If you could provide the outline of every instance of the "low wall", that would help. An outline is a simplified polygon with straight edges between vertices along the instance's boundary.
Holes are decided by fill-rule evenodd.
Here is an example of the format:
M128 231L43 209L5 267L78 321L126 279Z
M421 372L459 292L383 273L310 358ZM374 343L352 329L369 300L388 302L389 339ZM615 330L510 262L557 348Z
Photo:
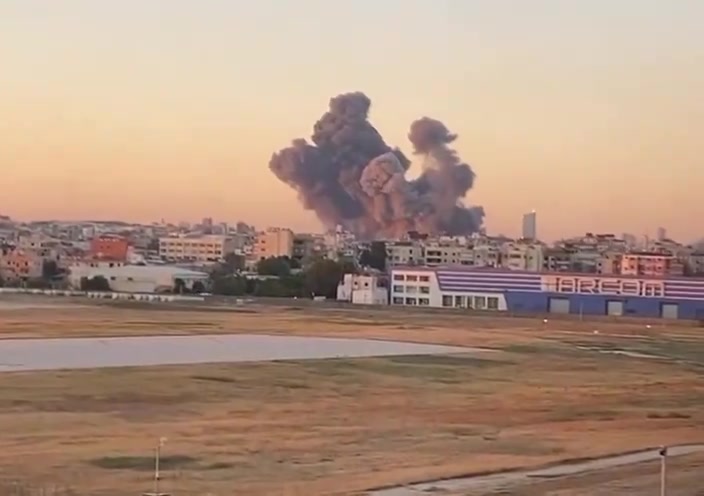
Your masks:
M0 288L0 294L11 294L34 295L62 297L79 297L95 299L116 300L143 301L166 302L201 302L205 300L204 296L188 295L158 294L130 293L110 292L82 291L68 290L34 289L20 288Z

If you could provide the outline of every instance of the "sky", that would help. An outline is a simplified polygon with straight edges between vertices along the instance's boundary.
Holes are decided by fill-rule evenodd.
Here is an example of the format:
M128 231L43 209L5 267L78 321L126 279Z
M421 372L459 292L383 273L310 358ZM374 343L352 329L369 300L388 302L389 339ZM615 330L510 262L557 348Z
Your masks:
M488 232L519 235L522 213L537 209L539 236L549 239L591 231L653 235L659 226L667 227L669 236L689 241L703 236L704 131L704 2L696 0L362 0L351 2L312 0L0 0L0 212L20 219L57 218L117 218L134 221L215 219L232 222L243 219L260 227L286 225L298 230L321 230L316 216L300 207L295 192L278 181L267 168L271 155L297 137L310 137L313 124L326 109L330 97L346 91L363 91L373 100L370 118L387 142L412 155L406 136L410 123L423 115L439 119L460 136L455 144L460 156L474 167L478 179L464 202L485 207ZM416 164L408 174L420 173Z

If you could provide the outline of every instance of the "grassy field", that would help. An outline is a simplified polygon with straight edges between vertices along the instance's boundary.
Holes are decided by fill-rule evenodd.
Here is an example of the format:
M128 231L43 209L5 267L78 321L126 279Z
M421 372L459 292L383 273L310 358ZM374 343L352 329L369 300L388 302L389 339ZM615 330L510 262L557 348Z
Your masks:
M698 329L625 324L552 321L446 315L405 315L399 311L338 310L250 307L237 312L148 310L137 307L69 307L56 309L4 310L0 315L0 336L13 337L211 333L254 333L351 336L490 347L498 351L481 356L429 356L266 363L0 374L0 496L5 487L72 488L78 494L116 495L137 494L150 488L151 451L159 436L166 436L164 489L179 495L273 495L361 494L369 488L625 451L663 444L704 441L704 342ZM566 496L638 494L637 487L650 487L652 467L638 466L607 473L547 482L509 494ZM694 457L680 460L683 469L671 477L682 487L703 459ZM631 358L613 352L633 351L656 358ZM623 477L635 485L632 493L621 491Z

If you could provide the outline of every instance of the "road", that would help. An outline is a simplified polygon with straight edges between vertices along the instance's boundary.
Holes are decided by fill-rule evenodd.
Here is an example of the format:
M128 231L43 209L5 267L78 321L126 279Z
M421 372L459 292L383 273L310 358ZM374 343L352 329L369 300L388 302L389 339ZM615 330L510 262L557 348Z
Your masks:
M658 450L649 450L636 453L608 456L583 462L559 464L544 468L512 471L488 475L479 475L411 485L400 487L379 490L368 492L369 496L413 496L449 493L454 494L460 494L464 492L485 492L523 485L540 478L549 479L571 476L657 460L659 457ZM704 444L672 446L668 451L670 457L686 455L700 452L704 452Z

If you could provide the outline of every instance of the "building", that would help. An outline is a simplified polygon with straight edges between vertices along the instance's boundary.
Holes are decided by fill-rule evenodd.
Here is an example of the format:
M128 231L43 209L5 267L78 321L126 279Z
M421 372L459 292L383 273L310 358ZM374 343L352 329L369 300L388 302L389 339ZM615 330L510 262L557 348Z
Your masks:
M174 262L196 262L209 263L221 261L230 253L234 253L236 249L236 244L234 239L228 236L220 235L205 235L193 237L188 236L170 237L165 237L159 238L159 256L164 260Z
M421 265L425 264L423 253L423 245L418 241L395 241L386 243L387 265L389 266L400 265Z
M125 261L127 260L130 247L129 241L121 236L115 236L105 235L92 238L90 245L90 254L92 258L119 261Z
M290 229L282 228L270 228L265 231L257 232L253 254L256 261L274 257L287 257L291 258L293 256L294 242L294 233Z
M148 293L146 294L174 292L180 283L185 290L194 290L194 285L197 281L205 289L209 277L206 273L188 270L171 266L148 266L124 265L107 262L94 262L90 264L78 264L71 267L69 278L70 285L77 289L81 289L81 282L84 278L89 279L96 277L102 277L106 279L112 291L128 293Z
M40 278L43 274L43 267L45 258L34 250L8 249L3 249L0 253L0 275L4 280L13 281L19 281Z
M501 267L511 270L526 271L538 271L542 270L544 262L543 251L543 246L537 243L517 242L508 242L501 245Z
M528 240L537 240L537 214L535 210L530 212L523 215L522 226L522 238Z
M667 239L667 232L665 228L663 227L658 227L657 232L657 241L662 242L666 241Z
M388 290L387 281L385 277L379 274L345 274L337 289L337 300L350 302L354 304L381 305L388 305Z
M570 273L556 274L473 268L451 267L434 268L399 267L391 269L391 305L400 305L439 307L502 311L518 313L545 313L653 317L691 319L704 319L704 279L640 277L576 274Z
M679 261L672 255L668 253L636 252L622 254L620 268L620 274L625 275L655 277L661 277L669 275L680 276L684 274L684 264Z

